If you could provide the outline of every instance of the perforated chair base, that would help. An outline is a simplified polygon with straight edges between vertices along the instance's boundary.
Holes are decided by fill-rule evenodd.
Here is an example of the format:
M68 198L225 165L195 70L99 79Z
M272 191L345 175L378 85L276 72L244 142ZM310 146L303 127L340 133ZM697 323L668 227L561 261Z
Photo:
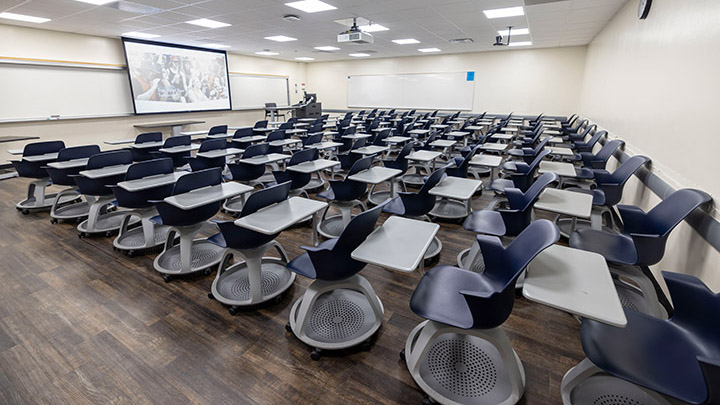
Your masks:
M308 184L303 187L303 190L307 190L310 191L315 190L321 188L325 184L324 180L319 178L313 177L309 182Z
M87 219L80 223L77 227L78 232L84 234L93 234L113 232L118 231L120 228L125 212L119 211L102 214L98 216L93 227L89 229L89 220ZM140 220L136 218L130 222L131 225L139 222Z
M405 174L401 179L404 184L416 187L421 187L424 183L424 179L425 175L419 174Z
M438 218L449 219L461 219L467 217L469 214L467 206L465 203L459 201L446 199L439 199L436 203L433 209L428 214Z
M161 273L175 275L188 274L205 270L217 265L221 260L224 249L204 239L193 240L191 248L191 261L189 270L183 270L180 255L180 244L174 246L164 251L155 258L154 265L155 270Z
M256 305L270 300L286 291L294 282L296 274L289 271L286 266L286 262L281 259L272 257L263 257L261 268L261 288L262 298L258 300L252 300L249 270L246 262L237 263L229 267L214 280L212 287L212 293L215 299L226 305L241 306Z
M674 402L657 393L606 373L586 358L566 373L561 384L561 394L564 405L583 405L587 404L608 405L670 405Z
M557 225L561 235L566 238L568 238L572 232L572 218L566 217L558 217L555 221L556 225ZM592 227L590 221L577 218L575 226L575 230L591 229ZM609 232L616 232L610 227L602 225L602 230Z
M425 321L415 327L408 337L405 348L405 357L407 366L413 378L423 391L436 401L445 404L514 404L521 398L524 391L525 378L521 362L503 331L498 328L486 330L463 330L431 321Z
M423 258L426 260L429 259L433 258L440 254L442 250L443 246L441 241L437 236L435 237L434 237Z
M341 215L336 215L334 216L326 217L323 221L319 223L317 231L324 237L327 238L336 238L340 236L345 227L343 220Z
M240 213L243 207L245 199L243 196L239 196L226 200L223 204L222 208L226 211L232 213Z
M160 246L164 243L171 228L171 227L162 225L154 224L153 233L153 241L150 245L146 245L146 243L142 227L138 227L131 229L117 237L113 242L114 247L120 250L127 251L131 251L156 248Z
M479 274L483 273L485 268L484 259L482 254L479 250L479 247L476 241L472 248L466 249L460 252L457 256L457 263L460 268L469 270L475 272Z
M76 203L60 206L51 213L51 217L58 220L73 220L86 217L88 216L90 209L90 204L84 201L82 202Z

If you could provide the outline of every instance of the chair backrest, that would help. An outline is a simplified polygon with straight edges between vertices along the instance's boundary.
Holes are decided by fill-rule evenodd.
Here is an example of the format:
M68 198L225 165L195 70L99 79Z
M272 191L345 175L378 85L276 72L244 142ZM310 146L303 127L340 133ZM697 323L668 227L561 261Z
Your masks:
M191 143L191 136L189 135L182 135L178 136L173 136L166 139L163 146L166 148L170 148L172 147L186 145L190 145Z
M278 129L282 130L293 129L294 126L294 122L293 122L288 121L281 124Z
M591 138L587 143L587 147L592 148L600 139L601 138L607 135L607 131L603 130L602 130L594 133L594 134Z
M37 142L28 144L27 143L23 149L23 156L43 155L50 153L56 153L66 147L63 141L46 141L44 142Z
M210 139L202 142L198 151L200 152L204 152L221 149L227 149L227 143L225 139Z
M533 173L536 168L537 168L544 157L548 155L551 151L547 149L543 149L540 153L537 154L530 164L525 164L521 162L516 163L517 173L528 174Z
M134 163L129 167L125 175L125 180L133 180L156 175L173 173L174 169L172 158L160 158L141 162Z
M596 162L601 162L603 163L602 167L605 167L604 163L608 161L610 157L614 154L617 149L623 145L624 145L624 141L616 139L606 142L605 145L592 157L591 161Z
M317 134L310 135L304 138L302 141L303 146L305 146L315 144L322 142L324 135L323 133L315 133Z
M682 189L675 192L666 198L647 213L647 228L646 232L663 236L667 235L683 220L699 206L713 200L709 195L702 191L693 189Z
M266 143L267 142L277 141L285 139L285 130L283 129L278 129L271 132L266 139Z
M374 156L368 156L359 159L355 161L348 172L348 177L358 173L371 167Z
M353 143L351 149L352 150L361 148L366 146L367 142L367 138L362 138L360 139L356 139Z
M558 176L554 173L542 173L524 193L520 191L517 193L507 190L514 190L512 189L506 189L506 195L508 198L508 203L511 209L515 209L520 211L524 211L532 206L533 203L537 200L544 189L551 184L558 181Z
M373 145L381 146L385 146L384 138L385 140L390 134L390 130L389 128L378 132L378 133L373 141Z
M307 149L301 150L293 154L287 165L290 166L296 165L308 161L318 160L319 151L314 148Z
M208 169L189 173L179 178L175 185L172 195L182 194L197 189L221 184L222 180L222 170L219 168L212 168Z
M57 161L65 161L84 158L88 158L92 156L101 152L99 145L86 145L84 146L70 147L62 149L58 152L58 156Z
M133 162L132 157L132 153L128 150L117 150L113 151L101 152L90 157L86 166L86 170L96 169L111 166L130 164Z
M226 134L228 129L228 125L221 125L219 126L215 126L211 127L208 133L208 135L221 134Z
M428 176L426 180L421 188L418 192L418 195L423 195L428 194L430 190L438 184L442 179L446 171L446 166L436 170Z
M152 142L158 142L162 141L162 132L151 132L147 133L138 134L136 138L135 137L135 142L136 144Z
M245 137L252 136L253 134L253 130L254 129L245 127L246 128L240 128L235 131L233 135L233 139L237 139Z
M400 162L407 159L407 157L412 151L414 145L412 142L408 142L401 150L398 154L395 159L396 162Z
M269 143L260 143L258 144L253 144L246 148L242 155L242 158L250 158L256 156L264 155L268 154L269 147Z
M253 128L266 128L268 124L268 120L261 120L256 122Z
M266 111L270 111L269 107L270 108L276 108L277 106L278 105L274 102L269 102L271 103L265 103L265 105Z
M240 217L243 217L254 213L263 208L276 203L284 201L288 198L291 184L290 182L285 182L280 184L256 191L250 195L243 206Z

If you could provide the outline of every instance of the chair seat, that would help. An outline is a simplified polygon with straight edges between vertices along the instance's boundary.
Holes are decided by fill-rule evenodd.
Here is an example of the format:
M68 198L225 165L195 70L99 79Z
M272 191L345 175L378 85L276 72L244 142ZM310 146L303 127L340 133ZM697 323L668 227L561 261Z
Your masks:
M574 248L593 252L603 255L607 261L622 264L633 265L637 263L638 257L632 238L626 235L591 229L583 229L575 231L570 237L569 245Z
M464 297L459 292L464 290L475 291L490 291L494 290L480 274L451 266L436 266L424 275L415 290L410 302L411 310L416 314L427 319L464 329L472 328L474 322L472 314Z
M526 154L521 148L514 148L510 150L507 153L512 156L519 157L530 156L530 154Z
M463 224L463 228L472 232L498 236L504 236L506 233L506 228L502 216L499 212L490 210L480 210L472 213L467 217Z
M578 178L585 179L592 179L594 178L594 174L592 170L587 168L578 168L580 169L576 169L577 175Z
M151 218L150 219L151 222L158 225L163 225L163 223L162 219L160 215L158 215Z
M517 171L517 167L516 162L512 161L507 161L503 163L502 168L503 170L508 171Z
M228 247L225 239L222 233L218 233L214 235L213 235L207 239L210 242L220 247L224 248Z
M287 264L287 268L291 271L311 279L317 279L317 273L311 259L309 254L306 252L292 260ZM333 248L339 239L337 238L332 238L321 243L315 248L327 249L329 250Z
M500 193L504 193L505 189L515 187L514 182L510 179L494 179L485 189Z
M406 210L403 202L400 197L396 197L384 206L383 211L389 213L397 215L405 215Z
M703 374L697 359L697 355L708 356L708 348L702 346L702 342L691 342L692 336L675 324L631 310L625 310L628 325L622 329L585 319L582 325L582 345L585 353L594 364L609 373L634 383L691 403L704 403L707 391Z
M333 189L329 186L326 190L316 194L317 197L323 198L329 200L335 200L335 195Z
M586 194L593 195L593 200L591 204L599 206L605 205L606 199L605 193L602 190L598 189L589 190L578 187L569 187L564 190L571 191Z

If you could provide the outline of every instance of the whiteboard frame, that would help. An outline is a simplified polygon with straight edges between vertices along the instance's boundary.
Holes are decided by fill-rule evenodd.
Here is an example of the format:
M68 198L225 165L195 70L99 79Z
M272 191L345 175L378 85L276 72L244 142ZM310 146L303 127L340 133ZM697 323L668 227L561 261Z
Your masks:
M286 86L286 105L290 105L290 95L289 76L285 75L267 74L250 73L238 72L228 72L229 77L227 82L230 82L230 77L233 76L259 77L272 78L284 78ZM265 109L264 105L257 107L241 107L237 109L233 109L233 111L237 111L251 109Z
M375 108L378 106L366 105L350 105L350 101L349 82L350 78L355 77L380 76L402 76L419 75L442 74L455 74L466 73L469 71L455 71L451 72L422 72L404 73L368 74L363 74L347 75L346 86L346 104L347 108ZM472 106L469 108L454 109L430 107L426 106L422 107L414 106L416 107L400 106L392 106L386 108L405 109L434 110L445 111L474 111L476 84L476 80L473 79L473 85Z

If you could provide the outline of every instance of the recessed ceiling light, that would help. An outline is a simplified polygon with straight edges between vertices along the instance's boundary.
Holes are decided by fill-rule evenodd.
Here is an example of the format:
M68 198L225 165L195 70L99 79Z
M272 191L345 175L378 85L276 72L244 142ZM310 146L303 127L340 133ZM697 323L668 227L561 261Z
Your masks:
M50 21L50 19L46 18L31 16L27 15L17 14L4 12L0 14L0 18L21 21L25 22L40 23L44 23Z
M265 37L265 39L274 41L279 42L284 42L295 41L298 39L290 37L289 37L282 35L279 35L275 36L271 36Z
M340 48L332 46L317 46L319 47L314 47L314 49L327 52L333 51L340 50Z
M403 45L408 44L416 44L421 42L417 40L412 38L408 38L406 39L400 39L392 40L394 43Z
M420 49L417 50L424 53L441 52L441 49L437 48L422 48Z
M75 0L77 1L91 4L98 5L102 5L116 1L118 0Z
M528 28L519 28L517 29L511 29L510 31L507 29L498 31L498 34L504 36L508 36L508 32L512 35L526 35L530 33Z
M359 29L364 32L376 32L389 30L389 28L379 24L369 24L367 25L363 25L359 26Z
M232 47L230 45L215 43L210 43L202 45L204 47L211 48L224 49Z
M352 53L348 55L352 57L369 57L370 55L371 54L363 53Z
M519 7L513 7L496 9L488 10L483 10L483 14L484 13L488 19L500 18L518 16L524 15L524 10L521 6Z
M278 54L280 53L271 51L265 50L263 51L259 51L254 53L256 54L266 56L271 56L280 55Z
M531 46L533 42L529 41L521 41L519 42L512 42L508 45L512 47L525 46Z
M191 24L205 27L210 28L219 28L231 26L231 24L229 24L209 19L208 19L202 18L204 19L200 19L189 21L186 23Z
M308 57L296 57L293 59L301 61L314 61L315 59L316 58Z
M159 35L141 32L137 32L133 31L132 32L128 32L121 34L121 36L148 39L157 38L161 36Z
M304 0L302 1L297 1L293 2L285 3L286 6L292 7L308 13L312 13L324 11L332 10L336 9L336 7L318 0Z

